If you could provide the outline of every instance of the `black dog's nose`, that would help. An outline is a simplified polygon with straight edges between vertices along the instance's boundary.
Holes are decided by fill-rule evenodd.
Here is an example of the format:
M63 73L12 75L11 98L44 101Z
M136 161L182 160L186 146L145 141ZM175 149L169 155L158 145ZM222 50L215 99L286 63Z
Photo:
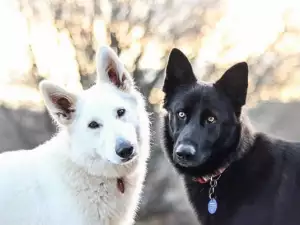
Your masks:
M179 145L176 150L176 155L179 159L183 159L187 160L194 156L195 154L195 150L193 146L189 145Z
M128 142L123 140L118 140L116 147L116 154L119 156L123 159L128 160L133 156L134 149L132 145Z

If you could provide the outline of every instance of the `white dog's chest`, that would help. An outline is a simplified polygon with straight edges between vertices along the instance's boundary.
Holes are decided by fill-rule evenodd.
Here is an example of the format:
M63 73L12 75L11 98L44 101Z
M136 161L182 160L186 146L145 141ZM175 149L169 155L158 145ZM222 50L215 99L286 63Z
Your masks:
M11 202L11 198L6 198L8 203L5 210L9 211L0 218L1 224L17 225L21 224L26 225L100 225L125 225L130 224L134 216L136 207L142 187L139 177L124 180L125 193L121 193L117 186L117 179L92 181L90 180L77 180L76 185L71 186L61 183L56 179L52 179L48 176L53 182L52 185L45 186L41 189L33 189L18 195L18 201ZM30 204L21 204L22 202L26 203L30 202Z
M116 225L121 224L120 222L126 221L126 217L131 217L134 212L139 196L137 193L141 192L138 189L140 185L133 185L132 181L124 180L124 193L122 193L117 186L117 179L106 182L102 182L97 186L90 187L83 191L79 192L77 198L81 203L78 209L80 214L84 215L84 224L96 225Z

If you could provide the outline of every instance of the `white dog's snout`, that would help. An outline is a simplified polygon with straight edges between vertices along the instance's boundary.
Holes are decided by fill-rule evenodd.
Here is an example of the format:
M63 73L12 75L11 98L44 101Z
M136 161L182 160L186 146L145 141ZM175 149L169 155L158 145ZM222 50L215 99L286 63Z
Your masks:
M116 142L116 154L121 158L126 160L131 158L133 157L135 153L135 149L133 145L128 141L124 139L120 138L118 138Z

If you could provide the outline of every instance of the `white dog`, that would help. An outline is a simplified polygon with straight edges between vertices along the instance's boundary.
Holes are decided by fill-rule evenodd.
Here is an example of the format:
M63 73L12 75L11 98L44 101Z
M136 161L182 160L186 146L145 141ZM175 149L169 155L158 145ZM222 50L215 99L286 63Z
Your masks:
M150 134L148 114L145 109L145 102L142 95L135 88L133 80L113 50L108 47L101 47L97 54L97 80L96 85L78 94L72 93L47 81L41 81L40 87L47 109L60 128L58 134L47 142L30 151L22 150L4 153L0 154L0 225L106 225L133 224L145 176L147 160L149 155L150 143L149 138Z

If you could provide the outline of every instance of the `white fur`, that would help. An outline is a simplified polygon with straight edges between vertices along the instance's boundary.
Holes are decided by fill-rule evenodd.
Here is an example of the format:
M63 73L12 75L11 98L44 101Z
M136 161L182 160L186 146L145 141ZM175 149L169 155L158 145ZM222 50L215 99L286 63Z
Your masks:
M126 225L133 224L146 172L146 162L149 155L149 122L144 100L140 93L134 87L133 80L126 71L116 55L110 47L102 47L97 54L98 78L96 85L78 94L71 93L45 80L39 85L47 107L50 113L59 126L60 130L51 140L30 151L23 150L1 153L0 158L0 225ZM131 161L123 163L115 151L116 137L121 137L133 144L136 155ZM119 77L126 76L123 89L118 88L110 82L107 76L107 65L112 61ZM56 102L51 100L51 96L63 97L69 101L74 112L66 112L59 107ZM117 178L123 178L125 185L125 193L121 193L117 187ZM123 118L116 118L116 110L120 107L126 108L126 112ZM101 128L93 129L89 128L88 124L93 120L102 124ZM61 113L66 113L63 117Z

